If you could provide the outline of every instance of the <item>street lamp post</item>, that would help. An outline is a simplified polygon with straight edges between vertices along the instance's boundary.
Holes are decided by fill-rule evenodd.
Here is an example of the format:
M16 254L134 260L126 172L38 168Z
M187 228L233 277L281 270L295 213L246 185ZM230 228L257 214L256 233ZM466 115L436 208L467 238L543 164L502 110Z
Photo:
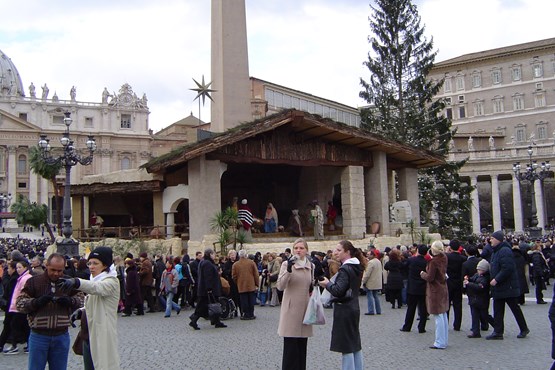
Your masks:
M71 168L77 164L88 165L92 163L93 158L93 154L96 149L96 143L93 136L89 136L86 145L89 153L86 157L80 155L69 135L69 128L72 122L69 112L65 112L64 124L66 125L66 130L60 140L63 150L63 154L54 158L51 153L51 148L47 135L41 133L38 145L43 159L48 164L61 164L65 169L64 199L63 204L63 223L62 232L64 236L63 240L57 242L57 252L65 255L69 255L73 256L78 255L78 241L71 238L72 234L70 192L70 182Z
M527 150L529 157L529 161L526 165L525 171L521 172L521 166L520 162L516 162L513 166L514 173L519 182L526 181L530 183L531 189L531 218L530 227L528 228L529 236L533 238L541 237L542 233L542 228L538 226L537 208L535 198L535 191L534 184L536 180L542 181L549 176L550 165L549 161L538 164L536 160L532 160L533 149L530 145Z
M9 193L6 195L5 196L2 192L0 195L0 213L5 212L7 212L7 210L11 203L12 198L12 194L10 193ZM4 220L0 219L0 228L3 224L3 221Z

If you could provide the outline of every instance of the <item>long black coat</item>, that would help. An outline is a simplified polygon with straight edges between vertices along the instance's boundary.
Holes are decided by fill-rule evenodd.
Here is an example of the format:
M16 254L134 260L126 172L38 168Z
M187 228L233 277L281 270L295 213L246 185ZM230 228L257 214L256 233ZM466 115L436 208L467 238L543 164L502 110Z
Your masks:
M519 282L520 294L524 294L529 293L529 287L528 282L526 276L526 267L527 263L526 258L522 253L521 248L513 248L512 250L516 268Z
M212 260L208 259L202 259L198 266L198 288L197 293L199 297L208 297L208 291L211 291L215 298L221 297L221 282L217 267Z
M403 276L401 271L404 267L401 261L390 261L385 264L384 269L388 271L387 284L387 289L395 290L403 288Z
M413 295L420 295L422 296L426 294L426 281L421 278L420 273L422 271L426 271L427 262L423 255L418 255L405 260L405 265L408 271L407 293Z
M137 268L136 266L130 266L126 269L125 292L126 292L125 301L126 305L132 307L136 305L142 304L143 298L142 300L141 294L140 283Z
M352 299L345 303L334 303L334 317L332 329L330 350L335 352L348 353L356 352L361 350L361 341L359 327L360 316L359 299L359 290L361 283L363 270L361 264L343 264L340 269L334 282L329 283L325 288L335 297L341 298L345 296L346 291L350 288L352 289Z
M491 258L490 272L491 278L496 280L497 284L492 287L492 298L508 298L520 296L521 292L515 261L510 246L507 242L502 242L493 248L493 254Z

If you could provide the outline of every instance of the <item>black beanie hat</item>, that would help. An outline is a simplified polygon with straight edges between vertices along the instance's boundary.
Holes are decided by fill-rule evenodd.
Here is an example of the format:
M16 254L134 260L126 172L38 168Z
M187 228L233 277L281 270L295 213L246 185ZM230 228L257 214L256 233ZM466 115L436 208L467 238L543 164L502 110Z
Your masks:
M88 260L95 258L101 261L104 265L108 267L112 265L113 259L113 253L111 248L103 246L95 248L90 254L89 253Z
M503 231L499 230L491 234L491 238L492 237L499 241L503 242L504 240L504 236Z

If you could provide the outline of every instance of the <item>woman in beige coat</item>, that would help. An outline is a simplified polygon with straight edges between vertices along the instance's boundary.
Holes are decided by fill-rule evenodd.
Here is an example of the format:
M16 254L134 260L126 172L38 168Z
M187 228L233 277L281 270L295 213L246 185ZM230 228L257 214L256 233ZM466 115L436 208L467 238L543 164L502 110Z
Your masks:
M284 338L284 346L282 362L282 369L293 370L297 369L302 370L306 369L307 339L312 336L312 326L303 324L303 320L310 295L310 288L313 283L313 271L314 267L307 257L308 249L308 245L304 239L300 238L293 243L293 254L291 258L282 263L277 283L277 289L284 291L280 314L280 318L278 330L278 335Z
M381 314L381 307L379 298L379 294L382 288L382 276L383 272L382 265L378 258L376 258L373 251L369 251L367 254L369 261L363 274L362 283L363 287L367 294L367 311L365 315Z
M268 262L269 286L271 292L270 303L269 303L271 307L278 306L279 304L279 299L277 287L277 279L279 276L280 269L282 261L281 258L277 257L275 253L270 253L268 258L269 264Z
M85 306L89 337L88 346L85 340L83 351L84 365L85 370L91 369L100 370L120 370L120 362L118 350L117 314L120 292L120 287L115 268L113 264L112 249L108 247L97 247L88 255L88 264L91 274L91 280L75 278L63 279L63 288L67 290L76 289L88 294L85 299ZM79 309L72 316L72 320L80 319Z

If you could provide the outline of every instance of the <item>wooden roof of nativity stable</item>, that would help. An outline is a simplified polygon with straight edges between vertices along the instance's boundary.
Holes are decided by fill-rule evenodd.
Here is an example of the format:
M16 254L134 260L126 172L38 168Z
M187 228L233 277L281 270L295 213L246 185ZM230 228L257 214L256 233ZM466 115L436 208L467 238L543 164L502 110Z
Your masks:
M153 159L142 166L150 173L157 173L169 171L184 166L188 161L205 154L208 159L218 159L224 162L249 163L284 164L308 166L323 165L334 165L339 166L352 165L373 166L372 151L381 151L387 153L390 168L414 167L419 168L443 164L444 160L442 156L385 138L361 129L305 112L290 109L249 123L242 124L223 133L218 133L207 139L179 147L166 154Z

